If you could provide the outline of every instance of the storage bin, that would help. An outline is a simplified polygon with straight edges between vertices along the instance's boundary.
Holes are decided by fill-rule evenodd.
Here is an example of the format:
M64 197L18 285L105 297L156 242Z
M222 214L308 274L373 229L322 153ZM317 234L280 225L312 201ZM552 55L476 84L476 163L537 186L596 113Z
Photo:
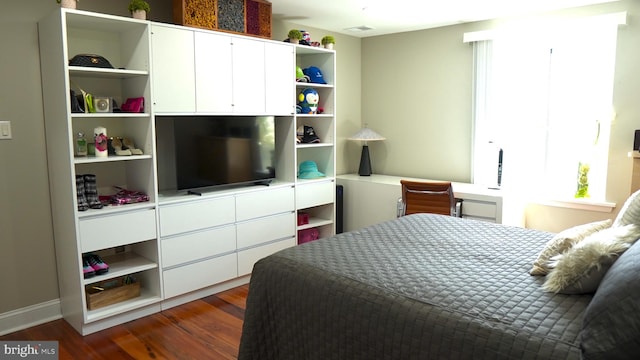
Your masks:
M130 276L123 277L100 282L91 284L85 286L87 309L93 310L110 305L138 297L140 296L140 283Z

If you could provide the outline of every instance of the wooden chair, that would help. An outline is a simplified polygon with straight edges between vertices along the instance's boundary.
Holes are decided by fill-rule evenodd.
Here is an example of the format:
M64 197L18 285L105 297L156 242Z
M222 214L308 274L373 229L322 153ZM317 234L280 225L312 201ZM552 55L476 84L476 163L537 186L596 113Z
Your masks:
M402 207L399 211L399 216L408 215L418 213L431 213L461 217L462 209L462 200L456 200L454 196L451 182L445 181L417 181L401 180L402 190Z

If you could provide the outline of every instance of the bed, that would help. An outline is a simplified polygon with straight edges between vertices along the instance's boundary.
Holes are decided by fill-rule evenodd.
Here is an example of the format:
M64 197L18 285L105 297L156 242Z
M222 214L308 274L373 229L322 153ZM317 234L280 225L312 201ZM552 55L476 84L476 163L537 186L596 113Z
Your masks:
M252 274L238 359L551 359L616 358L612 345L623 354L640 350L637 338L611 330L607 327L628 326L624 315L612 320L606 303L619 294L597 294L565 295L545 292L541 287L545 277L528 275L532 261L554 234L546 232L433 214L415 214L283 250L257 262ZM625 269L624 274L640 271L640 245L622 255L634 258L621 265L635 266L634 270ZM634 293L627 303L625 311L640 312L638 296ZM585 330L585 311L595 306L597 314L588 317L592 332ZM606 282L621 261L617 261L604 278ZM592 305L598 295L603 299ZM620 291L616 282L612 291ZM626 277L622 281L637 281Z

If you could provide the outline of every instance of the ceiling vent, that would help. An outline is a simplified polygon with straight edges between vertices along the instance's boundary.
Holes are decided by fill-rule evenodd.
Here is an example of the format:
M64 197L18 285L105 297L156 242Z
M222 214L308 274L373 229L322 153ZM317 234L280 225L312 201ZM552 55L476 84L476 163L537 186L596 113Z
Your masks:
M353 32L362 32L372 30L373 28L363 25L355 27L347 28L345 30Z

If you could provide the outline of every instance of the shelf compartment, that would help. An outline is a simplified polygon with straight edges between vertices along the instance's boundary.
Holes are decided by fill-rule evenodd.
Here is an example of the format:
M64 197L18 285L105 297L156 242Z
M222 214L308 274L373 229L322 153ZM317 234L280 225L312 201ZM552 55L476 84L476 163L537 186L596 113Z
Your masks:
M84 285L94 284L99 282L116 278L151 269L157 268L158 264L155 262L133 252L126 252L102 257L103 261L109 265L109 270L106 274L93 276L95 277L82 280Z
M324 174L328 178L335 176L334 161L335 156L334 153L334 147L326 145L328 146L307 146L296 148L297 160L296 169L299 169L300 164L305 161L313 161L317 164L318 170ZM297 178L297 182L305 180Z
M86 322L88 323L111 317L123 313L157 303L162 300L159 294L153 293L152 291L142 288L140 296L135 298L94 310L87 310L86 317Z
M323 110L322 112L317 114L297 114L298 117L305 115L315 117L329 116L333 116L334 110L334 98L333 94L334 92L332 87L301 86L303 87L297 87L295 95L296 104L298 104L299 96L305 89L310 88L316 91L319 97L318 108Z
M105 72L117 73L120 69L126 69L133 72L126 75L134 75L136 71L149 71L149 49L150 39L148 22L141 22L128 18L94 13L64 9L63 14L66 19L67 47L67 55L69 59L78 54L97 54L105 57L115 69L109 69Z
M152 158L141 158L137 161L128 161L124 160L97 162L91 162L75 164L75 175L92 174L96 175L96 185L99 196L108 196L116 194L120 188L132 191L139 191L149 195L149 201L132 204L114 206L114 208L122 208L111 212L122 212L130 209L134 209L134 205L141 204L142 207L152 207L156 199L155 180L147 175L153 170L154 162ZM85 217L88 215L80 215L86 213L91 213L91 215L102 215L106 209L105 208L94 211L88 211L78 212L79 216Z
M126 283L126 277L122 277L118 279L104 280L100 282L88 285L85 288L86 300L88 310L94 310L119 303L136 298L140 296L140 282L136 280L130 283Z

